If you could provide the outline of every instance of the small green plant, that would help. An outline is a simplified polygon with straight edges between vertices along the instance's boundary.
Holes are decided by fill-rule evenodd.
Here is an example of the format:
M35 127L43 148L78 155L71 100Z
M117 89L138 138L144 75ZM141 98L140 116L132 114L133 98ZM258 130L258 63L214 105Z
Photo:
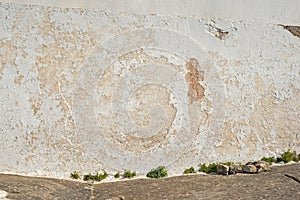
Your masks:
M136 172L135 171L133 172L125 170L123 176L125 178L129 178L130 179L136 176Z
M83 180L85 181L92 180L96 179L94 177L94 174L93 176L90 172L89 174L85 174Z
M272 165L272 163L276 163L277 161L277 159L273 156L271 157L264 157L260 160L266 162L270 165Z
M221 162L218 164L224 164L222 165L230 166L234 165L234 162Z
M146 174L148 175L145 175L150 178L158 178L167 177L168 175L167 170L165 166L160 166L154 169L150 169L152 170Z
M74 171L74 172L70 174L70 178L75 179L80 179L80 173L78 171Z
M196 173L195 169L192 167L189 168L185 170L184 169L184 174L189 174Z
M99 182L105 179L105 177L106 179L108 175L105 171L102 173L97 172L95 175L92 175L91 173L84 175L84 176L83 180L86 181L92 180L93 181L97 181Z
M118 171L114 176L114 178L120 178L120 173Z
M279 162L283 161L285 163L289 163L287 162L293 161L297 162L299 161L299 157L297 156L296 152L290 152L290 150L289 150L285 152L281 155L281 156L277 158L277 162Z
M208 173L217 172L217 164L215 163L211 163L211 165L210 163L207 167L206 164L200 164L200 166L199 171L202 172Z

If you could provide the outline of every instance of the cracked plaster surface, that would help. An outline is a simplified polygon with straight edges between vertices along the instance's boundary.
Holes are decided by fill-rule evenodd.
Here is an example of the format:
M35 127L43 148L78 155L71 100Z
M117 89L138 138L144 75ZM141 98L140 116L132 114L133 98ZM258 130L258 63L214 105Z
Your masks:
M288 149L300 151L300 103L299 99L300 81L300 40L282 26L262 22L218 20L153 15L126 14L88 9L66 9L37 6L24 6L12 4L0 4L0 150L0 172L12 172L33 175L68 176L71 171L91 172L99 168L114 172L126 169L135 170L139 173L144 173L159 165L166 165L171 173L180 173L187 167L196 166L201 162L234 161L246 161L268 155L272 156Z

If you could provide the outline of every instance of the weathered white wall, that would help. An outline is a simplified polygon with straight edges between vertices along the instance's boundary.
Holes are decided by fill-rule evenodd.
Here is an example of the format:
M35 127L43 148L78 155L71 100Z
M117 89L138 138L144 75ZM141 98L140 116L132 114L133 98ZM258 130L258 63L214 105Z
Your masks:
M300 4L299 0L229 0L0 0L0 2L7 3L12 2L24 5L36 5L51 6L65 8L89 8L107 11L121 12L143 14L157 14L175 16L181 16L203 18L221 18L233 20L241 20L260 21L270 23L279 23L300 24L300 15L299 8Z
M232 161L246 161L259 158L265 155L273 155L289 149L300 151L300 98L300 39L276 23L263 21L217 19L149 14L136 14L83 9L75 9L34 6L27 6L16 4L0 4L0 158L0 172L12 172L36 175L67 176L74 170L89 172L102 168L113 171L128 169L143 173L159 165L166 165L172 173L180 172L187 167L196 166L201 162Z

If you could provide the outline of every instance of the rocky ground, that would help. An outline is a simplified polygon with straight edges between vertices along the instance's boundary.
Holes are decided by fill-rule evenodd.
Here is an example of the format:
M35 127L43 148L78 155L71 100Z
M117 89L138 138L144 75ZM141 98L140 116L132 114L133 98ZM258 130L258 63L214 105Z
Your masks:
M134 199L186 199L190 200L195 199L285 199L300 199L300 164L289 164L291 165L277 166L272 167L271 171L257 174L241 174L225 176L219 175L189 175L158 179L136 179L128 181L95 184L76 181L72 181L57 179L28 177L13 175L0 174L0 198L5 199L4 196L9 199L97 199L101 200L114 199L123 199L127 200Z

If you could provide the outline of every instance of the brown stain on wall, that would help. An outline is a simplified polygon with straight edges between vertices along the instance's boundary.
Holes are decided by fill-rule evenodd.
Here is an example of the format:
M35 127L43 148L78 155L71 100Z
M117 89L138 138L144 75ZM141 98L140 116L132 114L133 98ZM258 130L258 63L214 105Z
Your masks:
M199 64L197 60L193 58L191 58L186 64L186 66L185 66L188 71L188 72L185 76L185 78L189 85L189 89L188 94L189 97L191 102L201 100L204 96L204 91L205 91L204 87L199 84L199 82L204 80L204 71L199 71Z

